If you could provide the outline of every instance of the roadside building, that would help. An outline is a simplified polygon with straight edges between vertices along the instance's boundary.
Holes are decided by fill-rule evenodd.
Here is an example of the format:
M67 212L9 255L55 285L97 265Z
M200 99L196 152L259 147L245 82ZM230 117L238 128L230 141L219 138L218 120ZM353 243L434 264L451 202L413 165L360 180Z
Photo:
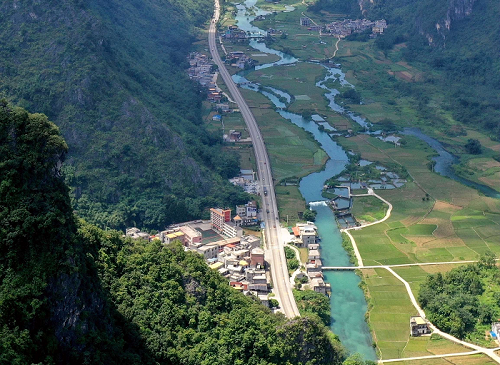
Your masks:
M193 228L188 225L184 225L184 226L179 227L179 231L183 233L184 235L184 245L187 246L200 244L202 241L202 233Z
M219 248L217 244L209 244L199 247L195 248L195 251L199 253L204 256L205 260L217 259L219 252Z
M236 214L241 217L241 216L245 216L246 214L246 206L244 205L236 205Z
M238 215L236 215L233 219L234 224L238 227L241 227L243 221L241 217Z
M159 233L159 238L162 243L166 245L169 245L172 241L177 240L181 241L184 245L185 240L184 235L184 233L180 231L169 230L167 231L163 231Z
M420 316L412 316L410 319L410 328L411 336L414 336L413 337L422 335L430 333L430 330L427 322Z
M318 278L313 278L310 283L310 288L316 292L321 293L325 295L327 295L327 294L329 290L329 284L325 283L325 281L320 277L316 277Z
M145 232L141 232L138 228L134 227L126 229L126 236L131 238L134 239L142 239L148 241L150 241L150 236L149 234Z
M250 254L250 266L253 267L259 267L263 268L264 266L264 250L259 247L253 248Z
M301 223L297 223L295 227L292 227L292 231L295 237L295 244L299 247L307 247L311 244L314 244L316 241L316 226L310 222L306 223L307 224Z
M224 222L223 227L222 234L226 236L231 238L234 237L242 237L243 233L243 229L239 226L232 222Z
M320 252L317 250L310 250L308 254L308 260L311 261L315 260L320 259Z
M249 201L246 205L245 203L246 212L246 216L249 217L256 217L257 215L257 205L256 201Z
M300 17L300 20L299 21L301 26L310 26L311 24L311 19L307 17Z
M220 233L222 233L224 229L224 223L232 221L231 220L231 211L232 210L228 209L210 208L211 218L211 222L212 228Z

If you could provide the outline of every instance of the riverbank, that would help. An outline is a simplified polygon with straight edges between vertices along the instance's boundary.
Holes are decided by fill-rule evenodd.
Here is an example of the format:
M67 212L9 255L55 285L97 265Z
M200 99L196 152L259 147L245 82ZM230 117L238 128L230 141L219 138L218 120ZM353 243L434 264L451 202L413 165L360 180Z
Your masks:
M435 174L427 166L428 156L434 153L428 144L411 136L405 137L406 145L399 147L367 135L351 135L350 138L337 137L336 141L347 149L357 153L367 160L401 164L408 170L414 181L392 191L380 191L379 195L394 205L393 215L386 222L352 233L358 243L360 254L367 264L451 261L477 257L486 250L500 251L494 241L498 237L496 213L499 209L497 200L482 196L475 191L454 181ZM312 78L316 85L327 71L322 65L307 66L307 73L301 75L299 70L306 70L300 62L295 66L270 67L250 73L246 77L265 85L273 86L289 91L296 87L293 101L288 105L274 104L289 109L279 113L286 118L294 111L304 114L318 113L327 120L328 125L340 128L359 130L349 117L332 112L328 107L335 95L324 97L325 89L321 90L311 83ZM387 284L388 278L375 268L372 275L369 271L366 278L368 294L377 299L369 317L374 336L384 358L408 355L417 345L416 340L409 337L408 318L415 313L408 305L393 311L404 298L409 299L404 291L394 297L389 289L396 283ZM397 109L391 107L389 98L378 104L371 102L358 107L365 109L371 121L380 121L384 117L397 118ZM302 179L301 188L311 203L323 199L315 195L325 180L335 174L311 180ZM345 76L352 84L363 89L355 71L347 71L343 63ZM346 338L352 336L347 325L344 329L338 323L336 333L342 332ZM339 242L323 246L322 255L336 246ZM432 346L427 341L421 351L431 353ZM332 291L338 290L340 297L347 295L341 289L332 287ZM318 217L322 217L323 206L317 206ZM339 81L330 80L327 88L335 86ZM355 301L344 300L353 307L360 305ZM340 158L335 163L341 167L343 158L339 151ZM315 104L309 113L307 109L313 100ZM334 221L330 211L329 226ZM324 137L332 141L328 134L323 132ZM326 235L336 234L325 229ZM321 97L310 98L318 92ZM347 278L340 277L337 279L348 282ZM340 308L346 303L341 302L336 305ZM361 111L355 106L349 106L354 110ZM338 56L342 55L342 42ZM329 171L329 160L325 171ZM332 283L336 278L328 279ZM408 102L405 107L412 107ZM308 187L310 181L314 186ZM321 146L329 145L328 141Z

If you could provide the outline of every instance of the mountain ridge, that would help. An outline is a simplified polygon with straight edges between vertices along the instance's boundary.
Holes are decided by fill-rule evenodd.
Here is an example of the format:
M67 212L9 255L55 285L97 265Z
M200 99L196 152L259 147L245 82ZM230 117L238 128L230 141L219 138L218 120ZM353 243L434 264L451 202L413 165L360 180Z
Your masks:
M133 225L158 229L172 223L194 219L207 214L207 208L216 205L231 205L244 201L247 197L225 180L237 174L239 163L237 156L229 152L223 153L219 135L207 133L201 119L202 90L189 80L185 71L187 52L199 26L209 19L213 5L210 0L182 1L168 0L88 2L67 0L42 3L32 0L9 0L0 5L0 56L0 94L14 103L31 111L44 113L60 127L69 145L69 151L64 171L72 190L72 205L82 217L102 227L123 228Z

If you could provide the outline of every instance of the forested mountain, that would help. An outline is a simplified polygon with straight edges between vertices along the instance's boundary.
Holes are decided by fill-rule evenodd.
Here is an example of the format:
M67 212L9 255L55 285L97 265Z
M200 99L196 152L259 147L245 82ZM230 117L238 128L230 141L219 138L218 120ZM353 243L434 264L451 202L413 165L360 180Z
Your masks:
M41 114L31 114L0 100L0 364L181 364L186 365L265 364L340 364L346 355L339 342L317 319L305 317L289 320L273 314L254 299L247 297L230 287L224 278L208 267L200 255L185 251L179 243L164 248L159 242L145 243L124 240L118 231L105 231L75 218L61 172L61 166L67 147L56 126Z
M441 77L431 77L427 80L434 83L446 97L446 102L455 119L474 127L480 126L492 133L492 137L500 138L500 57L500 44L498 40L500 36L500 8L498 1L492 0L376 0L372 2L361 0L360 5L365 15L374 18L385 17L390 25L390 29L387 34L377 40L377 45L382 49L387 49L398 43L406 42L407 47L404 53L405 58L410 61L418 61L426 64L431 68L442 72Z
M335 13L344 11L354 17L359 16L355 11L347 11L357 6L364 16L374 20L385 18L389 27L385 33L376 39L376 46L381 50L387 52L397 44L403 44L402 53L405 60L410 62L419 61L426 72L426 78L423 82L433 84L437 92L443 95L443 106L451 111L454 119L476 128L479 127L489 132L493 138L500 138L500 53L500 6L497 0L351 0L347 1L331 0L319 0L312 9L316 9L320 4L322 9ZM421 90L416 86L409 86L415 89L413 94L422 96ZM435 121L437 126L447 121Z
M237 156L221 153L220 136L207 133L201 122L201 93L187 77L185 70L187 53L197 28L210 18L213 10L213 0L57 0L41 1L29 0L7 0L0 3L0 95L32 112L44 113L59 126L70 148L64 173L72 190L73 205L80 216L103 227L123 228L132 225L141 227L162 228L169 223L199 218L208 206L238 203L244 198L239 190L226 183L226 178L233 176L238 169Z

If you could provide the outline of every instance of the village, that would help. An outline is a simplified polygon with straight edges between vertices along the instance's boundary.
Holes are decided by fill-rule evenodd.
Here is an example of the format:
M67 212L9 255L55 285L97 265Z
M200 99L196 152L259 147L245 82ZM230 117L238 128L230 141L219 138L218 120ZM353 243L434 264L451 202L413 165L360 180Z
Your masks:
M341 21L335 21L322 26L315 23L311 18L304 16L299 19L300 26L307 27L307 30L314 31L318 31L322 35L328 35L340 38L344 38L354 33L361 33L371 29L371 37L373 38L380 34L382 34L387 27L387 23L385 19L373 21L365 19L359 19L353 20L349 19L345 19Z
M210 208L210 220L199 220L172 225L157 234L151 235L134 227L126 229L126 237L136 240L159 240L165 247L176 241L181 242L185 250L194 252L203 256L210 268L218 272L227 279L231 286L247 295L253 295L259 298L264 305L270 305L269 299L273 297L269 266L265 258L265 253L259 230L247 230L245 235L244 228L260 228L259 210L255 201L250 201L246 204L235 206L236 216L232 216L231 209ZM303 248L308 248L308 261L304 263L300 262L300 266L291 276L292 283L301 282L300 289L309 289L326 295L330 295L330 285L324 281L320 253L320 246L316 226L311 222L297 223L295 227L283 230L287 232L288 247Z

